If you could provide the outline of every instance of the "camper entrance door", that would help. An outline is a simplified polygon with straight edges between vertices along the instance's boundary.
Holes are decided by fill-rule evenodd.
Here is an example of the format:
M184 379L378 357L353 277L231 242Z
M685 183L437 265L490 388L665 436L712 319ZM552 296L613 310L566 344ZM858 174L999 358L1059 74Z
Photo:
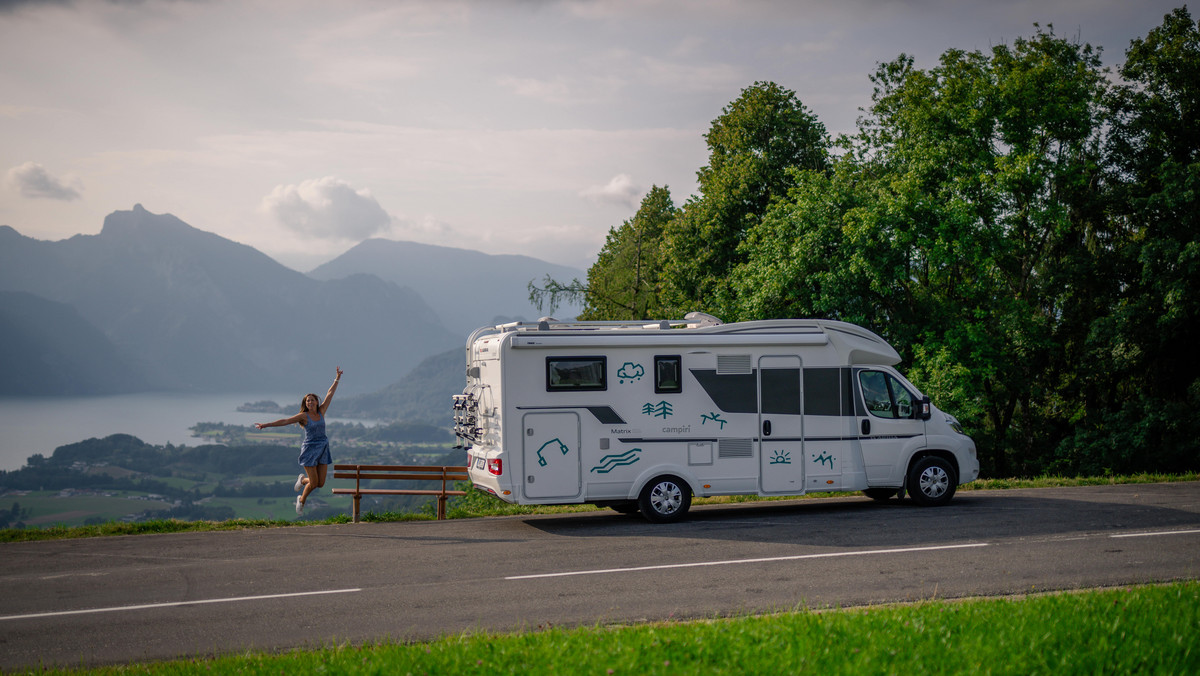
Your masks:
M760 484L763 493L798 494L804 492L804 456L802 400L803 374L801 358L794 355L760 357L758 363L759 441Z
M529 498L572 498L581 494L580 421L578 414L573 412L553 412L549 413L526 413L522 419L523 437L524 495Z

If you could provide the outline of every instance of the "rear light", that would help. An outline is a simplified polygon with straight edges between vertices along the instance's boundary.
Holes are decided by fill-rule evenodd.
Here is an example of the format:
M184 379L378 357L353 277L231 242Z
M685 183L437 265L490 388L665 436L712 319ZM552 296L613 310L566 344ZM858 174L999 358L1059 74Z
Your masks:
M489 473L496 476L500 476L502 473L502 459L497 458L487 460L487 469Z

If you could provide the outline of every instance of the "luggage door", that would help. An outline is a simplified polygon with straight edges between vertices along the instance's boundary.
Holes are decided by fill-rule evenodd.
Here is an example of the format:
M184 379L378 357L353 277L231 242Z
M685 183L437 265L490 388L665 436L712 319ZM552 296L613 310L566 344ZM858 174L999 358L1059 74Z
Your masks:
M523 418L523 427L524 495L528 498L537 499L578 497L581 493L580 418L576 412L548 412L544 413L528 413Z
M796 355L760 356L757 369L759 433L760 485L762 493L797 494L804 492L804 448L802 402L803 374L801 358Z

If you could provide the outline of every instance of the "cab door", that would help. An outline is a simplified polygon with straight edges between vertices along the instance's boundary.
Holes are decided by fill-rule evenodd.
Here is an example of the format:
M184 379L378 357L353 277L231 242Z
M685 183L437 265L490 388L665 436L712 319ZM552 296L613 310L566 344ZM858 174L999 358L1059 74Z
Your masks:
M883 369L864 368L855 370L855 404L860 442L868 486L901 486L906 460L912 449L924 444L925 424L920 415L920 402L898 377Z
M799 494L804 492L804 419L802 407L803 393L803 373L801 357L795 355L763 356L759 358L757 373L759 433L758 438L758 450L760 462L760 488L763 493Z

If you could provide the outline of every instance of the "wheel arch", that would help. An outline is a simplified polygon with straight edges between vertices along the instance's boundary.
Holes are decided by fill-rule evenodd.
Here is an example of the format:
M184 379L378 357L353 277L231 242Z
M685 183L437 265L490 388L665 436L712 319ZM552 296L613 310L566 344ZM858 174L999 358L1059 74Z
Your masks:
M645 486L657 478L664 476L675 476L684 482L692 495L696 495L695 487L698 483L693 475L684 468L674 465L663 464L655 466L644 471L632 482L628 499L637 500Z
M953 452L945 449L931 448L926 449L922 449L912 454L905 466L902 482L904 485L901 487L907 489L907 478L914 465L925 457L935 456L946 460L950 465L954 473L955 486L959 484L961 472L958 460Z

